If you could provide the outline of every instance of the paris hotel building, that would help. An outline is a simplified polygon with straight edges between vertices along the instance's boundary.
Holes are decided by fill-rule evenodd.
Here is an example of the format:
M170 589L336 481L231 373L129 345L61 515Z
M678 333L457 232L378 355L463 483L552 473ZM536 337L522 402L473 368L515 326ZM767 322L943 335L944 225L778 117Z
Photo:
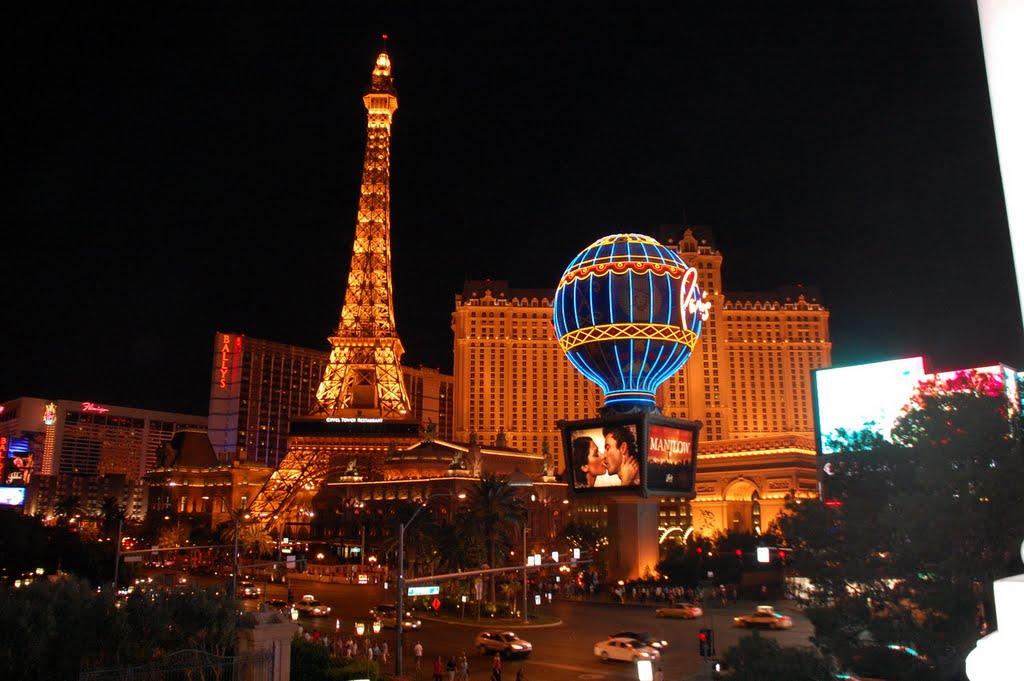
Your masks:
M733 529L759 533L782 508L787 496L817 496L811 371L830 366L829 315L816 289L792 285L761 293L723 293L722 253L716 249L710 228L666 225L647 232L698 270L698 280L713 306L689 362L660 387L656 399L664 415L701 421L695 500L660 498L660 525L665 535L694 529L702 533ZM594 418L602 402L602 392L567 361L554 335L552 321L554 290L512 289L506 281L467 281L455 298L452 326L454 334L454 377L432 369L402 367L415 418L435 423L437 440L488 445L500 443L525 452L548 454L559 472L566 466L557 421ZM210 440L221 458L239 454L247 462L274 467L286 452L289 418L309 413L330 352L305 349L234 334L217 333L214 344L209 421ZM601 500L577 499L573 511L579 521L601 522L607 510Z
M812 370L831 366L828 314L817 289L792 285L761 293L724 293L722 277L723 254L715 247L711 229L691 226L661 226L646 233L674 250L698 272L698 281L711 303L711 312L690 358L683 368L660 386L655 399L664 415L702 421L694 500L663 498L659 502L660 525L663 535L692 528L701 533L732 530L760 533L782 508L788 495L806 498L817 496L812 388ZM554 290L516 290L503 281L471 281L456 298L454 315L455 438L464 441L472 432L484 443L504 432L509 446L532 451L551 449L559 472L565 467L557 421L596 417L603 393L575 369L564 356L555 337L552 322ZM600 518L606 511L601 501L576 499L577 519Z

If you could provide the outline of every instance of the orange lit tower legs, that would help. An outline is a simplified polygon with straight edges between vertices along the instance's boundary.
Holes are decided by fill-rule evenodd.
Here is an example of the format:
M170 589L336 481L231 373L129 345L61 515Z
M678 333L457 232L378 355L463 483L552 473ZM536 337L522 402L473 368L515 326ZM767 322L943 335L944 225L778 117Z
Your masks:
M390 137L392 116L397 107L397 95L393 85L390 58L385 47L376 58L370 86L362 100L368 111L367 138L355 235L346 291L337 331L330 339L332 352L307 423L323 423L327 419L404 420L411 411L399 364L404 350L396 332L391 280L390 209ZM307 428L297 435L294 421L287 454L249 507L252 514L267 521L298 503L300 492L312 497L329 472L357 464L359 472L365 475L396 441L379 438L370 441L356 432L330 432Z

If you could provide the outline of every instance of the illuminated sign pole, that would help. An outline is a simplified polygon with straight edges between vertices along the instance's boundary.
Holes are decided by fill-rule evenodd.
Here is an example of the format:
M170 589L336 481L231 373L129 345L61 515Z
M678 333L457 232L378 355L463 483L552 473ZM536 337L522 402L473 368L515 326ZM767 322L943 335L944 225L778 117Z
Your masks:
M617 233L600 238L577 255L566 268L555 291L553 321L560 348L575 368L604 391L601 419L561 423L571 495L599 495L609 501L609 524L624 540L616 545L618 563L610 566L616 578L638 578L658 562L657 503L645 501L649 496L693 497L697 436L702 423L662 417L654 397L659 386L684 366L696 346L704 322L709 318L710 306L698 284L698 271L684 261L678 252L641 233Z

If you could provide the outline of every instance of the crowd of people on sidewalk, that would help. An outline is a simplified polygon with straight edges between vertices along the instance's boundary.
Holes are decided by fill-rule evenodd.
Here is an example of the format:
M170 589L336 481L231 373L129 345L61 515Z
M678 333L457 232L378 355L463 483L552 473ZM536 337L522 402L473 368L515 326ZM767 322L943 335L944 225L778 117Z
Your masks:
M331 655L348 658L355 658L361 656L365 656L368 662L377 662L382 665L387 665L390 659L389 646L387 641L367 637L361 642L360 637L344 636L339 633L332 635L327 632L322 632L318 629L306 630L300 625L299 633L305 640L323 645Z
M446 663L440 653L435 657L432 666L433 681L468 681L469 664L465 651L461 651L458 655L452 654ZM422 662L423 654L423 645L418 641L413 648L417 677L422 676L424 671Z
M360 638L322 632L318 629L306 630L300 625L298 635L308 641L323 645L331 655L349 658L364 656L368 662L376 662L384 667L391 661L388 642L368 637L361 642ZM423 662L424 648L421 642L417 641L412 648L416 678L421 678L428 673L432 673L433 681L469 681L469 660L464 650L451 655L447 661L439 653L430 665ZM495 652L490 664L491 673L490 681L502 681L502 657ZM527 681L524 668L518 667L514 681Z
M433 662L429 666L423 661L424 649L421 642L417 642L413 648L414 667L416 678L421 678L428 673L432 674L433 681L469 681L469 661L465 651L450 655L446 662L442 654L435 655ZM491 671L489 681L502 681L502 673L503 661L499 653L495 653L490 662ZM525 670L519 666L513 681L527 681Z

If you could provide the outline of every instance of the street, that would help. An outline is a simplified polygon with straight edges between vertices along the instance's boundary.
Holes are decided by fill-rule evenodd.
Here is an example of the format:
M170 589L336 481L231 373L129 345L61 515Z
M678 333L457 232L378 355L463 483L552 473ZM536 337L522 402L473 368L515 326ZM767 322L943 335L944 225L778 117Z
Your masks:
M554 616L556 624L538 625L503 622L497 629L510 629L533 644L534 652L527 660L505 660L503 676L511 681L519 667L523 667L528 679L549 681L638 679L635 665L619 662L602 662L593 655L592 647L594 642L617 630L647 631L667 640L669 645L660 662L667 681L698 678L703 668L698 649L698 630L711 627L715 633L715 645L718 655L751 631L733 627L732 616L752 612L759 603L747 601L706 608L704 617L693 620L662 619L655 616L653 603L639 604L558 600L540 607L545 615ZM490 677L490 658L473 650L473 639L478 631L490 629L493 622L477 616L471 601L464 618L441 620L419 610L413 614L424 622L420 630L404 632L403 672L416 679L412 648L418 640L424 647L422 678L431 679L429 665L438 654L446 661L450 655L465 651L470 662L470 680L484 681ZM369 608L378 603L394 601L394 592L378 586L359 586L293 578L292 586L295 599L308 592L332 606L330 618L300 618L299 622L305 629L317 629L332 635L336 628L346 637L353 635L355 622L364 622L369 633ZM760 635L774 639L784 646L807 646L813 631L808 620L784 603L774 604L794 619L793 629L783 631L759 631ZM388 642L393 654L396 637L394 629L384 629L376 638ZM267 598L285 598L285 586L270 584ZM393 659L388 666L394 671Z

